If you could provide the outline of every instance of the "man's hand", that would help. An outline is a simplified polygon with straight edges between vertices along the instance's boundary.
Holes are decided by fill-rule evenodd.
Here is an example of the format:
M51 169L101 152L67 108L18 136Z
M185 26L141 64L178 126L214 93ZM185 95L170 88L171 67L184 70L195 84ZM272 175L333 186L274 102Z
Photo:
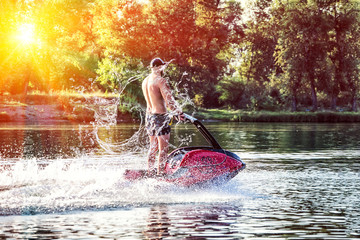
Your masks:
M173 117L178 121L181 122L183 122L185 121L185 117L184 113L181 112L181 113Z
M185 117L184 113L180 113L178 116L180 120L181 121L185 121Z

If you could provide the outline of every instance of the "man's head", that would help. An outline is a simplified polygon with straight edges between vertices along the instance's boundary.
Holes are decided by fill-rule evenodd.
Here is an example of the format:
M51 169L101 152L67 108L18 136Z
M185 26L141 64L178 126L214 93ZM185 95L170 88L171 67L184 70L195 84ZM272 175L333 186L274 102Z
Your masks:
M151 61L150 66L152 68L157 67L165 65L165 63L162 59L158 58L155 58Z

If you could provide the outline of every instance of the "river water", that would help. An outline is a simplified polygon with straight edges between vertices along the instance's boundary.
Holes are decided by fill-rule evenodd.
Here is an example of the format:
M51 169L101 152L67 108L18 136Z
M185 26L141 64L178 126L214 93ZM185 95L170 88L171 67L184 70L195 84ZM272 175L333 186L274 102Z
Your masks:
M238 154L247 165L246 169L225 185L202 188L183 188L151 179L129 182L122 177L126 168L141 168L146 166L146 144L141 134L136 134L139 126L134 124L124 124L102 128L89 125L28 125L0 124L0 238L43 239L253 239L355 239L360 237L360 124L299 124L275 123L271 124L253 123L204 123L224 148ZM201 145L207 144L192 126L178 125L172 129L172 146Z

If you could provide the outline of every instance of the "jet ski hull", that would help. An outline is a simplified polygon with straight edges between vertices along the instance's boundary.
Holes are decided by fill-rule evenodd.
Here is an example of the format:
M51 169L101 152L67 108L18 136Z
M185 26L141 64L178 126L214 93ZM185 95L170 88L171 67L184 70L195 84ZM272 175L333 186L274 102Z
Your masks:
M218 183L225 183L238 174L241 170L245 168L245 165L237 155L228 151L221 149L214 149L206 147L201 148L188 147L175 150L169 155L169 159L166 164L165 169L167 176L166 181L169 182L184 186L198 185L210 183L211 184ZM176 160L181 157L181 160Z
M240 171L244 169L245 165L236 154L220 149L214 149L207 147L187 147L185 148L180 148L175 150L169 155L168 160L165 166L165 170L166 174L163 176L149 176L146 170L127 170L125 173L125 178L129 180L134 180L153 177L157 178L159 180L175 184L181 186L207 185L221 184L225 183L237 175Z

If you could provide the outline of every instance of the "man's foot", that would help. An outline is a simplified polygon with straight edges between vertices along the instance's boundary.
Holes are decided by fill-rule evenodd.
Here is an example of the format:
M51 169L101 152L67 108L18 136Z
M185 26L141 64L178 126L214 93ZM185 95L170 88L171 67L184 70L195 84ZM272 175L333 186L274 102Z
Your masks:
M151 178L156 176L157 174L157 172L155 168L154 169L150 169L145 172L145 177Z
M156 176L157 178L161 178L166 176L167 174L164 172L159 172L161 173L157 173Z

